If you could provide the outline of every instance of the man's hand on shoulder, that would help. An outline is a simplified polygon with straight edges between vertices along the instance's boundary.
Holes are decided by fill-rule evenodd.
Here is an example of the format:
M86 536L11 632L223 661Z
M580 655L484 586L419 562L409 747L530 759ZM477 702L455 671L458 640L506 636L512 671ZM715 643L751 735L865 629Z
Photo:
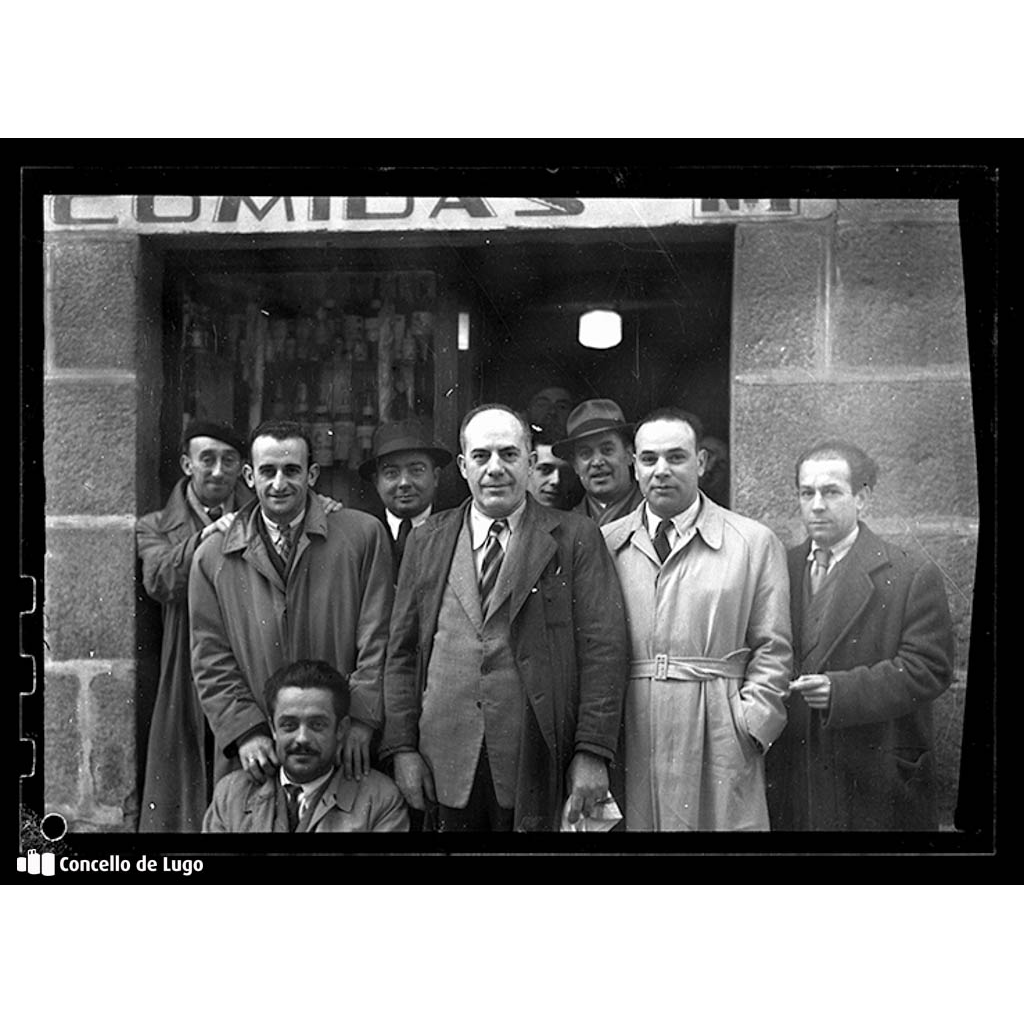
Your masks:
M204 541L210 536L217 532L226 532L236 516L237 512L222 513L222 515L211 523L204 527L200 535L200 542Z
M578 752L570 763L568 771L569 798L568 819L570 823L575 824L581 816L591 816L597 803L605 799L609 787L607 766L604 759L596 755L585 752Z
M432 775L422 756L417 751L407 751L394 754L393 765L395 781L406 802L416 810L425 811L427 803L435 803L436 795Z
M274 747L273 739L264 734L258 732L238 747L238 754L242 769L247 772L252 780L257 784L261 784L271 777L277 769L279 764Z
M329 496L317 493L315 497L320 501L324 514L330 514L344 508L344 504Z

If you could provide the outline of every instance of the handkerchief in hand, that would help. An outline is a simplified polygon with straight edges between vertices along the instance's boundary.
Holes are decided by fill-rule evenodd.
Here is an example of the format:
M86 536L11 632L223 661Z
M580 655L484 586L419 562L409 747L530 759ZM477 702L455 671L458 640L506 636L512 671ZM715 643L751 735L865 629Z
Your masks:
M563 810L561 825L561 831L585 831L602 832L611 830L622 818L622 814L610 792L604 800L596 805L591 816L582 815L575 823L570 823L568 819L569 801L567 800Z

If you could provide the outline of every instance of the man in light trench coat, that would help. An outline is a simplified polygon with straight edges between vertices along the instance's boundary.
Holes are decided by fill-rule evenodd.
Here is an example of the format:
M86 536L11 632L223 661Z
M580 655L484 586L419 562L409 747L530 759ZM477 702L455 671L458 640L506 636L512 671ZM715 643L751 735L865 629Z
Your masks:
M699 418L681 409L660 409L645 417L635 434L635 469L645 501L630 514L601 528L620 577L626 606L632 657L625 709L625 793L627 830L768 830L763 754L786 726L785 700L792 661L788 578L784 546L766 526L722 508L698 490L706 459Z

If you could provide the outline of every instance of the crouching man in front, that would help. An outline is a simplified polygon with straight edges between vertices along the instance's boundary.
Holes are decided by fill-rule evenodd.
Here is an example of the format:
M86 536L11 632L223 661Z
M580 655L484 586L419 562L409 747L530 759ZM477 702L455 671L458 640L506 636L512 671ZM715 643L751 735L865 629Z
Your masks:
M232 772L218 783L203 822L203 832L230 833L408 831L409 819L404 800L392 780L372 769L359 779L346 779L338 764L348 728L349 692L347 678L325 661L302 659L275 671L264 687L264 700L270 716L274 748L270 758L277 770L265 781L257 783L245 769Z

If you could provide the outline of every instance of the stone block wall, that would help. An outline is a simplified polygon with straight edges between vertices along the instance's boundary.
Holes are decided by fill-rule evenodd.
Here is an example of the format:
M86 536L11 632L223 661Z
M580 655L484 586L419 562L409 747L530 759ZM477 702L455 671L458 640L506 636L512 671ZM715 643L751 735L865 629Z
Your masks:
M139 381L159 350L159 330L152 318L160 309L143 291L148 286L138 238L53 236L45 241L44 471L46 480L46 540L44 604L44 796L47 810L63 814L72 830L133 830L137 819L136 751L135 566L134 523L138 508L139 434L153 431L153 412L139 401Z
M817 223L741 226L736 231L734 280L732 422L733 508L770 524L788 545L803 540L794 484L794 459L804 445L827 436L847 437L865 448L879 463L879 481L865 520L884 537L933 558L944 574L957 641L956 682L935 706L941 821L951 827L956 796L979 521L977 470L960 243L955 200L840 200L836 215Z

